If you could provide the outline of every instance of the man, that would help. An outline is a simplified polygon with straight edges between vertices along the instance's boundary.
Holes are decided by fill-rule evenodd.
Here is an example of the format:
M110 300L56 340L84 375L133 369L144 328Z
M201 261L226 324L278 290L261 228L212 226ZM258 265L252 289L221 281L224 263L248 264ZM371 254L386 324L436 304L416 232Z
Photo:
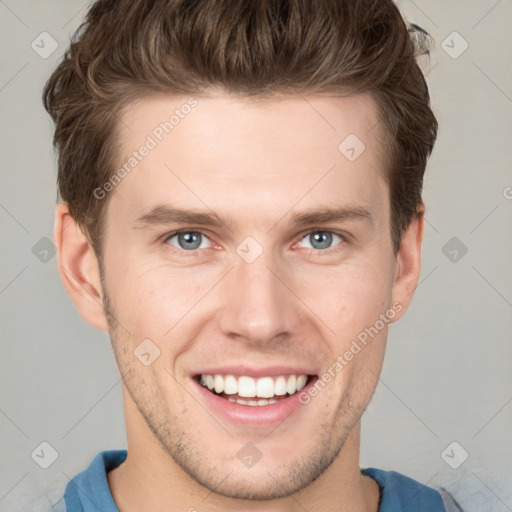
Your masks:
M59 187L61 199L56 211L55 236L63 284L85 321L108 332L122 378L128 449L103 451L67 485L64 500L68 511L299 511L445 511L439 492L396 472L359 467L360 419L375 390L381 369L389 324L401 318L411 302L418 279L425 210L421 197L423 174L436 137L437 123L429 105L429 93L415 57L428 49L413 27L408 28L392 0L122 0L94 2L65 56L45 87L44 102L56 125L54 142L59 152Z

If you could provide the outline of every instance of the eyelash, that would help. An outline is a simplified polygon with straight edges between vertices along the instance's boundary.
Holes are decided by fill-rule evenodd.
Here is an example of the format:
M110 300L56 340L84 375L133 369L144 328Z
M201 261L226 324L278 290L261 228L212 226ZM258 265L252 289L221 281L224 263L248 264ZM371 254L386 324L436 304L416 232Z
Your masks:
M320 253L324 255L329 255L340 250L340 246L346 246L348 237L345 235L336 231L316 229L313 229L301 235L299 241L312 234L317 233L327 233L339 236L342 240L340 243L332 247L325 249L309 249L310 253ZM200 234L210 240L207 234L200 230L188 229L181 229L183 230L174 231L165 235L163 238L163 242L171 251L175 251L187 254L187 256L198 256L198 253L205 249L196 249L187 251L171 246L167 243L170 239L179 234L188 233Z

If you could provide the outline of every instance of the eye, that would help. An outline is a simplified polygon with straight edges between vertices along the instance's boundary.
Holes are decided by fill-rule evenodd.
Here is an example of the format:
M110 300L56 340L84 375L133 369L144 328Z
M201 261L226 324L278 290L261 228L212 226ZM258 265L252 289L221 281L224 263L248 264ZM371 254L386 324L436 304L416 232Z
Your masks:
M200 249L204 249L210 247L209 245L204 246L204 242L207 241L210 243L209 239L202 233L197 231L182 231L180 232L171 233L164 241L168 244L183 250L189 252Z
M192 253L201 249L206 249L212 247L212 243L206 235L199 231L184 230L171 233L165 238L164 243L170 245L179 250ZM305 247L315 251L319 251L325 254L337 250L337 246L331 247L336 238L339 239L338 246L345 242L344 237L336 233L329 231L310 231L301 239L299 243L306 243Z
M342 236L332 232L328 231L314 231L306 234L306 236L301 240L304 241L305 240L310 243L310 247L306 246L306 248L312 248L310 249L320 250L324 252L330 252L331 249L334 250L331 246L333 242L333 237L337 237L342 243L344 241Z

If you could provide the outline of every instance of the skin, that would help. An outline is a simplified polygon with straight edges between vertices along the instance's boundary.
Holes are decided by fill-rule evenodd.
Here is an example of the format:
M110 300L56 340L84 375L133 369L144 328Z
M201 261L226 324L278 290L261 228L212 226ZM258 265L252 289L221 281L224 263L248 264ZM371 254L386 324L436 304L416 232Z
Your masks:
M103 281L95 254L63 202L57 206L55 232L61 278L83 319L99 329L108 330L122 378L128 449L127 461L108 473L109 486L120 510L280 511L377 511L379 491L375 480L361 475L359 465L360 419L375 390L383 361L388 324L315 397L275 428L245 428L216 415L198 400L189 376L202 368L243 362L251 367L293 363L323 374L359 335L397 302L402 306L391 321L396 321L406 312L418 280L424 221L423 206L404 234L399 252L394 255L390 231L390 208L376 104L371 96L291 96L259 103L217 92L197 98L198 106L112 191L107 212ZM122 146L121 164L172 111L187 101L185 96L154 96L132 104L124 111L119 133ZM219 214L230 223L217 228L180 223L142 226L135 221L154 206L165 203ZM327 206L361 206L371 212L371 220L346 220L298 227L288 222L294 213ZM337 147L351 132L364 142L366 149L355 161L349 161ZM246 263L235 250L247 236L252 236L264 251L253 263ZM135 348L147 337L160 349L159 357L146 367L134 355ZM204 234L200 248L190 255L185 241L165 236L180 228ZM248 441L256 445L263 457L250 469L240 462L236 454ZM308 232L333 232L330 255Z

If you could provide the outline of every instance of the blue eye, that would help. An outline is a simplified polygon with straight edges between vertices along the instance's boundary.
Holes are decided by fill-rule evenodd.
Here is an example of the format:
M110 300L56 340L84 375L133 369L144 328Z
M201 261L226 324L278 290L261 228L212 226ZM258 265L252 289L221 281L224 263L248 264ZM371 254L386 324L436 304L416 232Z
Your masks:
M170 235L165 241L176 247L177 247L186 251L193 251L202 248L207 248L200 245L203 240L208 240L202 233L193 231L182 231ZM176 239L177 245L170 242L172 239Z
M328 231L315 231L307 234L302 240L306 240L310 241L310 248L317 250L331 249L331 245L333 242L333 237L338 237L343 242L343 238L335 233Z
M207 249L212 247L212 243L208 237L203 233L199 231L187 230L172 232L165 238L164 243L169 245L185 253L189 252L189 256L198 255L200 249ZM302 244L307 243L302 247L316 251L320 254L329 254L340 249L339 245L344 245L345 241L344 237L331 231L320 231L311 231L304 236L300 241ZM333 246L333 244L338 238L339 242Z

